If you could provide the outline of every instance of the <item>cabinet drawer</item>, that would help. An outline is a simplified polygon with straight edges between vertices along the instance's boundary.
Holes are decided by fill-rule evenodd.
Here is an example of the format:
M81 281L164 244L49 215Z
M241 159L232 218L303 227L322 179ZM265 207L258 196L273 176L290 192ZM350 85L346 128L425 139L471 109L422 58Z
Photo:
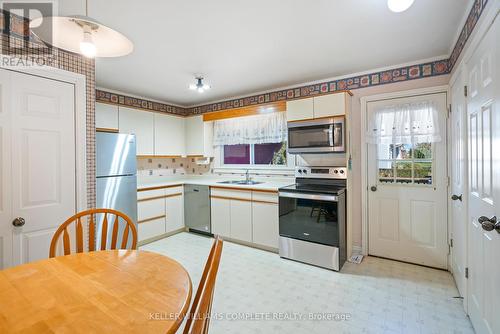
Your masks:
M266 202L278 204L279 203L278 194L279 193L263 192L259 192L255 191L253 192L252 193L252 201L261 202Z
M177 186L171 187L165 189L165 195L168 196L172 195L183 194L183 186L181 185Z
M165 218L159 218L154 220L138 224L138 240L140 241L154 237L165 233Z
M239 199L246 200L250 201L252 198L252 192L247 190L229 189L212 187L211 190L211 196L220 197L228 199Z
M148 219L160 217L165 217L165 201L164 197L160 197L160 198L138 202L138 221L140 222Z
M155 189L157 190L142 191L138 191L137 195L137 199L140 200L142 200L150 198L160 197L165 195L165 189Z

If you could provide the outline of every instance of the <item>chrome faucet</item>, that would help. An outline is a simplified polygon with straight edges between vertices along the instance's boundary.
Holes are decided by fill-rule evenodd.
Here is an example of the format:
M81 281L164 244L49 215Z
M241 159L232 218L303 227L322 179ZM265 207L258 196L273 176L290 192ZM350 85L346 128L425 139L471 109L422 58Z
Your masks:
M246 175L245 173L246 177L245 180L247 183L251 181L249 173L249 172L248 168L246 171Z

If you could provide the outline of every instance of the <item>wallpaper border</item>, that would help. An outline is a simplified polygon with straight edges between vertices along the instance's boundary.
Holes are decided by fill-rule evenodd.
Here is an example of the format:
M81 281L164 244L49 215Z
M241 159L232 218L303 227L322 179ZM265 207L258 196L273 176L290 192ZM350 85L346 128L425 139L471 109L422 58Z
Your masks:
M297 87L286 89L281 89L266 93L250 95L243 97L192 107L178 107L165 103L161 103L100 90L95 91L97 102L109 103L122 106L186 116L199 115L204 113L257 105L280 101L286 101L332 93L341 90L352 90L436 76L445 75L451 73L477 23L483 12L488 0L475 0L449 58L419 64L404 66L386 70L334 80L326 81L309 85L297 85Z

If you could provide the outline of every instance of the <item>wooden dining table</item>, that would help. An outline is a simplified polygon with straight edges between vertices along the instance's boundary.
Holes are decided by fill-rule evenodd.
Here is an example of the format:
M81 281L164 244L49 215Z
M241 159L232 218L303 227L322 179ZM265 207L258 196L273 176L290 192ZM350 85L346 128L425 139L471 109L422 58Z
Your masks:
M189 306L192 292L192 284L189 274L179 263L168 257L147 251L133 250L110 250L74 254L47 259L14 267L0 271L0 333L175 333L181 324Z

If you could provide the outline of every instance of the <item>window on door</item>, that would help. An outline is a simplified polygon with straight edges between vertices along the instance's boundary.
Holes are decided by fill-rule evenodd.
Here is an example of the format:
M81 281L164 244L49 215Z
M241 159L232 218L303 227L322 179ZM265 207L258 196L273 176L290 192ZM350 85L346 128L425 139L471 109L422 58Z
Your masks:
M261 166L265 165L272 166L287 166L286 143L282 142L280 143L250 144L230 145L224 145L222 150L223 158L223 165L254 165Z
M379 183L387 184L388 183L408 184L421 185L433 185L433 144L429 142L414 144L377 144L377 157L378 175Z

